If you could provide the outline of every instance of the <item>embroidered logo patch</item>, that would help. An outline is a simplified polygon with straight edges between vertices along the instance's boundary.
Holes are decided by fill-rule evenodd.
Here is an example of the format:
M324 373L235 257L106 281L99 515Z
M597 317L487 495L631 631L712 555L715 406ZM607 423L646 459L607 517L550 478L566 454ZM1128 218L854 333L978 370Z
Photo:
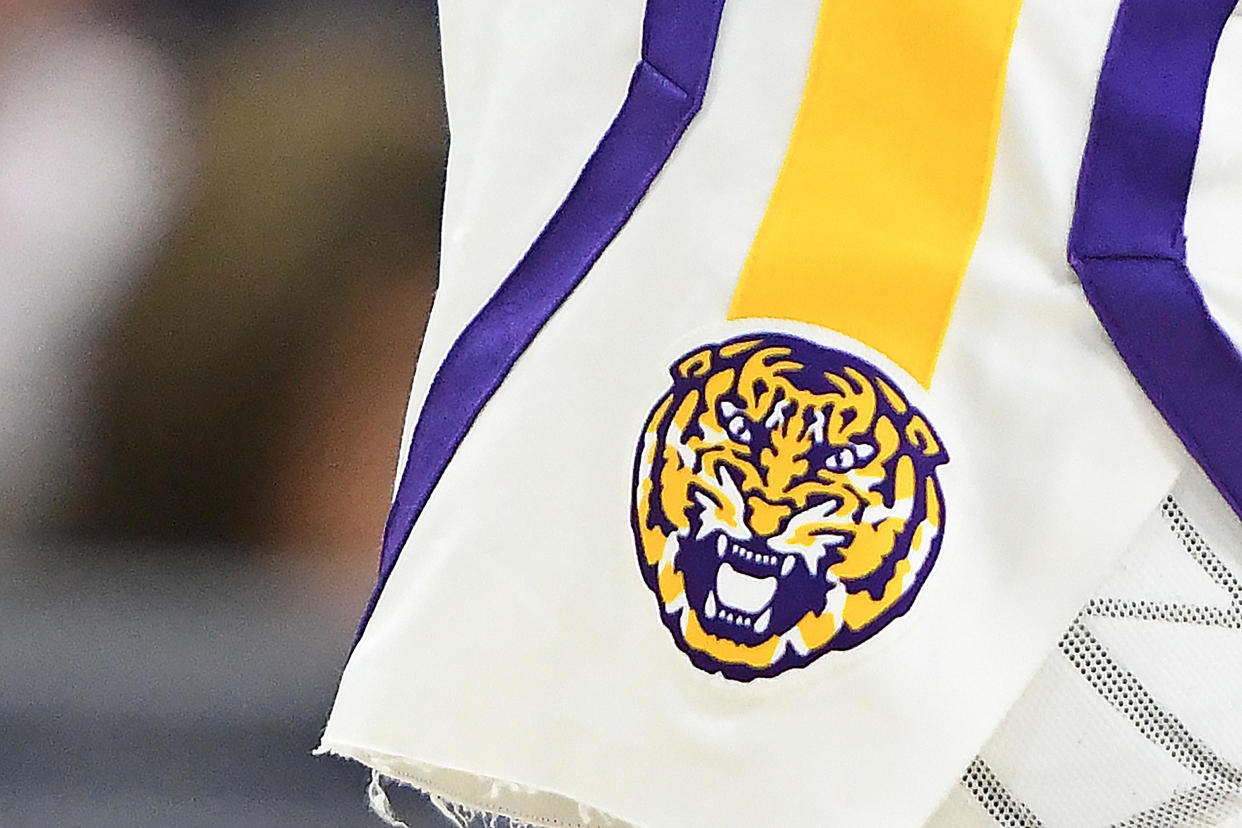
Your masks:
M828 651L854 647L906 612L935 562L944 529L944 504L936 469L949 459L933 428L888 376L861 358L784 334L761 333L736 338L689 353L671 367L672 386L648 416L636 459L631 518L643 577L657 598L662 619L678 645L698 668L744 682L806 665Z

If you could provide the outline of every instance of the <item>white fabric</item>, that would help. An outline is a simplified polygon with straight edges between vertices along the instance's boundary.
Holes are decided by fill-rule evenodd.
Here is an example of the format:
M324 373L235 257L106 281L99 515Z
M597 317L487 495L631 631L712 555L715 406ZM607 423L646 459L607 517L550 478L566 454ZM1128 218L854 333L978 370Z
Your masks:
M953 814L988 813L953 785L1036 673L1065 628L1166 494L1187 457L1124 370L1065 263L1065 240L1098 71L1117 0L1088 0L1068 15L1061 0L1026 0L1009 69L993 186L984 228L961 292L931 390L912 399L933 420L953 459L941 472L948 518L939 561L910 613L862 646L768 680L739 684L694 669L666 634L636 565L628 511L633 452L647 411L664 387L669 362L692 346L756 326L796 331L832 346L845 341L831 332L779 323L721 321L781 162L802 90L819 1L730 0L726 7L706 104L626 228L532 344L477 421L430 498L344 675L322 746L443 794L451 783L435 767L506 782L487 807L556 825L601 824L607 818L643 826L719 825L918 826L950 792ZM414 384L407 434L441 358L555 208L615 112L637 55L643 3L530 2L510 4L442 3L445 73L452 135L441 282ZM1081 798L1100 817L1144 805L1143 791L1120 803ZM1097 722L1092 745L1132 737L1116 720ZM1227 262L1206 231L1191 247L1198 260ZM1144 773L1185 781L1177 766L1155 761ZM861 349L887 373L903 375L880 355ZM567 818L563 799L595 808ZM1100 707L1086 698L1073 716Z
M1119 825L1152 828L1225 825L1242 817L1242 677L1242 526L1198 469L1188 472L1147 520L1133 544L980 754L969 774L943 804L928 828L1021 827L1070 828ZM1207 579L1211 593L1185 588L1187 579ZM990 783L979 785L977 768L986 768ZM1144 594L1133 593L1140 576L1146 576Z
M1202 783L1202 778L1141 732L1127 717L1107 702L1060 652L1056 650L980 754L1015 810L988 815L986 794L972 792L966 781L954 788L930 824L933 828L968 828L993 825L1100 826L1119 823L1169 802ZM1093 617L1086 622L1117 664L1134 675L1139 686L1196 739L1237 769L1242 761L1242 633L1241 628L1194 623L1170 613L1163 620ZM1210 82L1207 107L1187 217L1188 253L1192 268L1215 315L1237 343L1242 335L1242 271L1236 250L1236 229L1242 218L1242 161L1235 144L1242 117L1242 28L1234 16L1221 41ZM1098 597L1124 604L1146 602L1154 606L1200 607L1221 613L1235 607L1235 601L1189 553L1161 509L1154 509L1136 539L1099 590ZM1214 555L1235 573L1242 573L1242 534L1236 518L1196 468L1184 474L1172 493ZM1147 815L1146 826L1213 825L1242 828L1242 799L1171 816Z

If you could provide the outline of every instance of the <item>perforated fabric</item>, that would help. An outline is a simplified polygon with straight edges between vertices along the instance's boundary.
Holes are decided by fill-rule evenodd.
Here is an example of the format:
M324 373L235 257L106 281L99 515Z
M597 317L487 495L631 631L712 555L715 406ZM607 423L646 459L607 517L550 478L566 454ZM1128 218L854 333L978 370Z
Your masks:
M1242 580L1242 527L1198 469L1183 476L1146 522L1120 566L1074 620L1028 690L969 768L930 824L935 828L967 828L974 826L1093 828L1098 825L1143 828L1237 825L1242 818Z

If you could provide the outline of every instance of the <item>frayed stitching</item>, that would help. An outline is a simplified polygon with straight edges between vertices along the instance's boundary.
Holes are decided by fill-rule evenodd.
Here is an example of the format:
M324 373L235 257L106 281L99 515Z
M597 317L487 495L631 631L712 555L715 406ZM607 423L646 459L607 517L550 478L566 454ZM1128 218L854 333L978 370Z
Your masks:
M538 828L510 816L470 807L418 788L413 788L425 797L455 828L470 828L472 823L481 822L484 828ZM411 828L408 824L399 818L383 786L386 777L377 770L372 769L367 789L368 804L372 812L392 828ZM499 795L498 786L493 786L493 798Z
M369 783L367 787L367 799L370 810L378 817L393 828L410 828L407 824L398 818L393 808L390 800L382 785L382 776L378 770L372 769Z
M356 746L323 743L313 751L313 755L332 755L356 761L368 766L371 776L367 786L368 808L391 828L412 828L399 818L384 787L385 780L405 786L423 796L458 828L469 828L476 819L486 828L622 828L630 828L629 824L597 811L586 803L568 799L578 810L578 821L569 821L542 814L525 814L519 809L498 802L494 809L479 802L476 797L471 805L435 791L443 791L439 783L405 769L396 774L380 770L377 766L385 762L377 755ZM499 800L507 790L535 793L542 793L528 786L491 779L486 798Z
M467 828L474 815L466 806L447 801L437 795L426 794L433 806L458 828Z

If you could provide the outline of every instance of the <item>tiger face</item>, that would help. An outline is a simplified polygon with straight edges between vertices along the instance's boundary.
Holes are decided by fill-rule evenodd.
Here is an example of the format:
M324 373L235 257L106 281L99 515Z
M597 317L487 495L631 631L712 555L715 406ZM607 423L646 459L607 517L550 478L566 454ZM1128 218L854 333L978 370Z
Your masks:
M887 376L865 360L791 336L767 333L740 337L690 353L671 367L673 386L654 407L646 423L635 464L632 517L640 567L659 604L665 626L696 667L744 681L802 667L827 651L846 649L861 643L907 610L937 557L944 526L944 506L936 469L949 459L933 429Z

